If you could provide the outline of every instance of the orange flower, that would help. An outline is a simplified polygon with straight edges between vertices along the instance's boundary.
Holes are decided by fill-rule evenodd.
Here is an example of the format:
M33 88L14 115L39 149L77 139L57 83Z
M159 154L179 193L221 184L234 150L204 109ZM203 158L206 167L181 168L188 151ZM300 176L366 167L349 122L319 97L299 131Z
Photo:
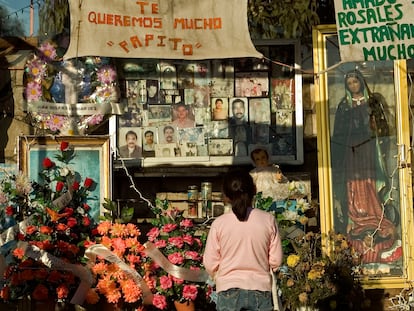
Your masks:
M53 229L48 226L41 226L39 229L40 233L45 234L49 234L53 232Z
M64 284L62 284L58 286L56 290L57 295L58 299L62 299L67 298L68 294L69 294L69 290L67 286Z
M23 258L25 253L23 249L21 248L17 248L13 250L13 255L19 259L22 259Z
M32 225L31 225L26 228L26 232L29 236L30 235L36 232L37 231L37 227Z
M7 286L3 287L0 291L0 298L5 299L3 300L8 300L10 296L10 288Z
M60 218L65 217L69 214L68 213L64 213L60 214L57 212L53 210L48 207L46 207L46 211L49 215L51 219L53 222L57 222Z

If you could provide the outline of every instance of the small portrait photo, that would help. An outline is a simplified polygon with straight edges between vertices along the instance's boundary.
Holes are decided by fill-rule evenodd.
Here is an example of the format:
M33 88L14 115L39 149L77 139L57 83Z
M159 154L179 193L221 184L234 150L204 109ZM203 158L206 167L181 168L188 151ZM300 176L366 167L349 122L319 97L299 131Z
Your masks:
M252 142L255 144L268 144L269 142L269 124L261 123L256 123L252 125Z
M268 72L239 72L235 74L235 96L248 97L263 97L268 96L269 92L269 83Z
M159 64L160 68L160 89L176 89L177 87L177 82L176 69L174 64L164 61L166 62L162 62Z
M229 99L229 116L230 114L229 123L231 125L237 125L246 124L248 121L248 98L244 97L234 97Z
M198 108L202 108L203 107L205 108L210 107L209 102L210 95L208 86L196 86L194 87L193 96L193 105ZM191 102L187 102L185 103L189 103Z
M185 142L187 143L180 144L181 157L182 156L196 156L198 155L197 148L197 143L189 142Z
M151 126L156 126L162 124L166 124L171 122L171 107L168 105L149 105L148 108L148 124Z
M293 78L291 79L272 79L271 84L272 82L272 112L276 112L279 109L294 109L295 105L295 82Z
M199 108L195 107L194 109L195 121L196 125L208 125L211 121L211 117L210 108Z
M143 136L142 134L142 138L143 140L142 142L143 156L146 157L154 157L155 155L155 146L158 142L157 137L158 131L156 127L146 127L142 129Z
M127 159L134 158L142 158L142 135L141 128L137 127L124 127L118 129L118 138L117 142L118 150L117 154L119 158L123 158Z
M267 97L263 97L265 98L250 98L249 101L249 117L250 123L264 123L269 124L271 123L270 102L269 98Z
M279 134L287 134L292 133L293 129L293 111L291 110L277 110L276 113L276 132Z
M272 154L275 155L294 155L296 151L295 144L294 145L295 140L293 136L294 135L278 135L274 137L273 136L271 141L272 147Z
M175 157L175 144L157 144L155 147L155 156L158 157Z
M234 67L232 59L219 59L217 60L212 60L211 75L211 80L209 84L211 89L211 97L234 97Z
M229 127L228 122L227 120L224 120L220 121L213 121L209 124L208 131L209 137L216 138L229 138Z
M211 100L211 119L215 121L222 120L227 120L228 118L228 98L217 98L213 97L209 100Z
M178 133L179 144L183 144L189 142L195 143L200 145L205 144L204 138L204 134L205 132L204 127L192 127L194 128L189 128L177 129Z
M171 125L166 125L158 128L158 143L161 144L176 144L177 142L177 129Z
M147 98L147 103L150 105L158 104L159 102L159 81L157 80L146 80Z
M194 115L193 108L192 106L186 105L183 103L181 103L176 105L172 106L172 125L179 128L185 128L194 127L195 125L195 119Z
M208 145L209 155L212 156L229 156L233 154L233 140L231 139L209 139Z

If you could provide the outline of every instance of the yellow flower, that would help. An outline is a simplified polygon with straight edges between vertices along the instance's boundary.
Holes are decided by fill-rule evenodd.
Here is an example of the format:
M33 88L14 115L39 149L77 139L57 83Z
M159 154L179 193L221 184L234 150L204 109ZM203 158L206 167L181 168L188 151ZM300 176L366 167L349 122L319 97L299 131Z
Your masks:
M308 302L308 296L306 292L302 292L298 297L300 302L304 304Z
M291 278L289 278L286 283L287 288L288 287L291 287L295 285L295 283L293 279Z
M312 270L308 272L308 279L311 280L319 279L323 276L324 272L325 271L320 271Z
M288 266L293 268L294 267L299 263L300 258L299 256L295 254L292 254L288 256L287 260L287 264Z

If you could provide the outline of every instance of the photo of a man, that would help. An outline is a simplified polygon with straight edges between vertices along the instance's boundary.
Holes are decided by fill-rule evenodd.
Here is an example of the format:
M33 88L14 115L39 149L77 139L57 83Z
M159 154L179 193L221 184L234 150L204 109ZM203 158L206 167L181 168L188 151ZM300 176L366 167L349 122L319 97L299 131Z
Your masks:
M136 132L132 130L130 130L126 132L125 136L125 140L126 144L122 146L119 147L119 154L121 158L138 158L142 157L142 149L138 144L138 136Z
M155 155L155 143L156 141L155 128L146 128L144 131L142 149L143 147L143 156L146 157L154 157Z
M248 119L247 111L247 98L233 98L230 100L231 114L229 120L229 125L239 125L247 123Z
M194 117L190 114L189 108L186 104L180 103L175 106L173 110L173 115L174 121L173 119L172 125L179 128L185 128L194 127L195 123Z
M174 127L170 126L172 125L167 125L162 128L158 129L160 130L159 135L160 139L160 143L167 143L165 144L172 143L176 143L177 139L176 138L176 133Z

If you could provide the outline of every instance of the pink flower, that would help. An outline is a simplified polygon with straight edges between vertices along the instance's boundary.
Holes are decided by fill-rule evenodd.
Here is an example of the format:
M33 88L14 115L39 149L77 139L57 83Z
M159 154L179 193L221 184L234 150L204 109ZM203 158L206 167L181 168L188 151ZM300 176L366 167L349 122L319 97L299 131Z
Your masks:
M40 79L45 75L46 71L46 64L38 59L39 58L36 58L31 61L27 63L27 69L28 74L32 76L35 79Z
M96 114L91 116L90 116L85 120L88 125L95 125L100 124L103 120L104 116L101 114Z
M183 263L184 262L184 258L182 254L178 252L176 252L169 255L168 256L168 260L173 264L178 264L178 265Z
M55 131L60 130L63 126L66 121L66 118L63 116L55 115L51 115L47 118L46 123L46 125L50 130Z
M169 277L165 275L163 275L162 277L161 275L159 282L160 280L160 287L164 290L166 290L172 287L173 285L172 279Z
M196 286L194 285L190 285L186 284L188 285L184 285L183 290L183 298L187 300L195 300L197 296L198 291Z
M165 240L157 240L159 241L155 241L154 245L158 248L163 248L167 246L167 241Z
M198 252L194 251L186 251L185 253L185 257L193 260L199 260L200 258L200 256Z
M41 84L37 83L32 81L33 82L29 82L26 87L26 97L28 101L36 101L40 99L42 95L42 89Z
M98 79L101 83L108 84L109 84L115 81L116 76L116 72L115 71L112 67L108 66L103 66L103 67L99 69L97 73Z
M148 240L152 242L155 241L158 236L159 236L160 232L160 231L157 227L153 227L147 234Z
M186 234L185 236L184 234L182 238L183 240L186 244L191 245L193 244L194 238L190 235Z
M193 227L193 221L189 219L184 219L180 222L180 226L185 228L189 228Z
M165 296L159 294L155 294L153 297L153 301L152 302L155 307L162 310L167 308L167 301Z
M39 48L39 49L42 53L41 58L43 58L47 60L54 60L57 56L56 50L54 46L49 42L44 42Z
M166 233L168 233L175 230L177 228L177 224L169 223L167 224L166 224L162 227L162 231Z
M168 240L169 243L181 249L183 247L184 243L182 237L178 237L178 236L176 237L170 237Z

